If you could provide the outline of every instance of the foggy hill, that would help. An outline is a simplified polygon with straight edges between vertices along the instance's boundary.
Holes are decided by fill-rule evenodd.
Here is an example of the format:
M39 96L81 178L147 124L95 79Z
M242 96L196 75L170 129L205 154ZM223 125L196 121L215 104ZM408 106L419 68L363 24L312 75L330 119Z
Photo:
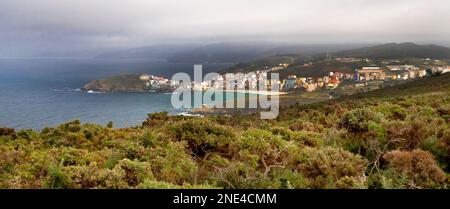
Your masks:
M342 51L336 53L335 56L342 56L360 58L383 59L408 58L431 58L435 59L450 58L450 48L445 47L436 45L420 45L412 43L388 43L386 44L360 48Z
M210 44L202 45L197 44L183 45L159 45L119 50L100 54L96 58L112 58L116 59L125 58L125 59L132 58L165 59L170 62L189 63L241 63L278 55L283 54L312 55L324 52L331 49L335 51L342 50L353 49L358 47L367 46L362 44L294 44L280 43L258 42L222 42Z

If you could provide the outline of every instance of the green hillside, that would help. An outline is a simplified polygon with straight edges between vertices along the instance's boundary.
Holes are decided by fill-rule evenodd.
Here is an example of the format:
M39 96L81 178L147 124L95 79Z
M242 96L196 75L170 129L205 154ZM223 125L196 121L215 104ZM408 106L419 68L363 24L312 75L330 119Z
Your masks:
M0 128L0 188L450 188L450 74L446 74L364 94L360 94L316 104L287 106L281 108L279 117L275 120L260 120L258 115L209 116L200 118L169 116L165 113L150 114L140 127L116 129L110 124L105 127L93 124L82 124L77 120L39 131Z
M83 89L88 91L91 90L95 91L118 92L142 92L146 90L146 87L144 82L140 80L140 76L138 75L128 74L130 75L121 75L109 77L103 79L97 80L92 81L84 86Z
M368 63L362 61L353 63L345 63L334 61L317 61L312 66L294 65L285 69L280 72L280 77L285 78L289 75L294 75L306 77L314 77L316 76L321 77L329 74L329 72L335 72L337 71L343 73L354 73L355 69L359 68L368 64Z
M291 54L287 54L285 55L281 55L271 56L260 59L255 60L243 63L236 64L236 65L229 68L225 69L218 73L248 73L256 70L260 70L265 69L269 67L275 66L279 66L280 63L286 63L291 64L296 62L297 60L302 59L306 59L309 57L299 55Z

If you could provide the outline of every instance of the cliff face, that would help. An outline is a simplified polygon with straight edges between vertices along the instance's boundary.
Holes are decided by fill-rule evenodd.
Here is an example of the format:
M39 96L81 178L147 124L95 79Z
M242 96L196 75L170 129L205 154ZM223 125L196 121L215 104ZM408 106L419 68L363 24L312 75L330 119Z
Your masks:
M95 91L118 92L144 92L147 90L144 82L140 80L139 75L121 75L117 76L114 76L98 80L96 80L92 81L84 86L84 90L88 91L90 90Z

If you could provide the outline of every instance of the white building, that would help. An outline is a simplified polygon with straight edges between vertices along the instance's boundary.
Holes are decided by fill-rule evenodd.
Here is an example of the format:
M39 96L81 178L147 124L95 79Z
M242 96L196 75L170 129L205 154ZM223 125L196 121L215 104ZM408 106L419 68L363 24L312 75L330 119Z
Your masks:
M142 74L141 76L140 74L140 80L146 82L148 82L150 79L150 75L146 74Z
M413 65L391 65L386 67L388 68L388 69L392 71L407 70L409 71L414 70L419 70L419 68Z

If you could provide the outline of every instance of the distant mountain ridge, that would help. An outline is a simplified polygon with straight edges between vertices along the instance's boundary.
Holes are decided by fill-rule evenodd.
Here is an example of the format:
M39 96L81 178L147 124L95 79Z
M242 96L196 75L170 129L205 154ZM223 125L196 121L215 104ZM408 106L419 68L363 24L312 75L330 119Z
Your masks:
M335 53L335 55L340 56L352 57L359 58L384 59L407 58L422 58L445 59L450 58L450 48L447 47L429 44L430 45L420 45L408 42L404 43L390 43L379 45L348 50L342 51Z
M282 54L313 55L324 52L330 49L335 51L358 48L367 45L363 44L294 44L278 43L256 42L220 42L203 45L196 44L186 45L159 45L121 50L100 54L95 58L105 58L122 59L135 58L158 59L164 59L170 62L181 63L241 63L278 55Z

